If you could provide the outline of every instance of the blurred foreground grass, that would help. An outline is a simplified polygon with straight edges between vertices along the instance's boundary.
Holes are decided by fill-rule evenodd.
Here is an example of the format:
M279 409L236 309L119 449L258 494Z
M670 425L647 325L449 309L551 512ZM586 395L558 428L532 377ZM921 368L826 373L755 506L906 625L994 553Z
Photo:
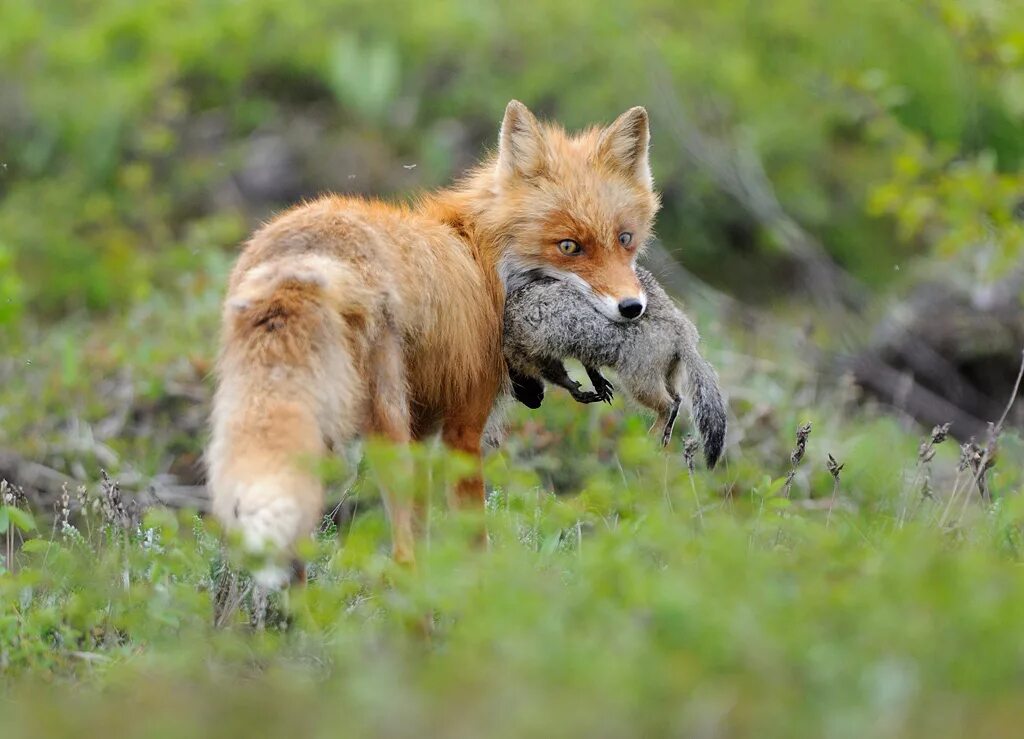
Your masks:
M490 551L471 545L473 522L435 510L415 573L397 568L386 555L387 530L370 485L358 495L367 512L324 534L314 548L309 585L273 599L265 628L253 629L247 583L228 576L216 536L194 515L155 509L126 528L111 490L84 500L89 513L27 542L0 578L0 732L4 736L632 736L913 736L1012 735L1020 726L1024 693L1024 571L1021 567L1024 503L1014 496L984 511L970 503L939 527L946 501L912 500L905 525L896 506L859 511L841 500L828 521L826 506L785 499L779 479L725 499L713 493L712 477L698 471L692 487L684 465L664 459L637 427L620 441L622 469L593 474L576 497L555 498L529 476L493 457L487 472L497 488L489 500ZM241 607L214 629L214 600L227 589ZM813 435L805 464L820 457ZM828 486L810 492L828 499Z

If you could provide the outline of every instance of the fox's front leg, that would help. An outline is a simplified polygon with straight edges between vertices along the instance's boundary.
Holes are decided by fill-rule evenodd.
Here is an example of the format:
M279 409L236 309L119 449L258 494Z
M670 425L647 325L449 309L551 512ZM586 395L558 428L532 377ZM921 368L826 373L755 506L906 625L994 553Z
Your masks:
M492 392L481 392L477 400L469 400L465 407L460 408L444 421L441 433L443 442L450 450L463 454L469 463L468 467L456 480L450 501L455 506L466 511L475 511L480 517L477 539L480 544L486 545L488 540L486 526L483 517L485 505L485 491L482 472L481 445L483 434L493 401L499 389L495 386ZM483 402L480 398L488 398L489 402Z
M544 379L567 390L577 402L584 403L599 402L605 398L595 392L581 390L581 384L571 378L560 360L548 360L538 366Z
M599 369L585 364L584 367L597 395L605 402L611 405L614 395L614 387L601 373Z

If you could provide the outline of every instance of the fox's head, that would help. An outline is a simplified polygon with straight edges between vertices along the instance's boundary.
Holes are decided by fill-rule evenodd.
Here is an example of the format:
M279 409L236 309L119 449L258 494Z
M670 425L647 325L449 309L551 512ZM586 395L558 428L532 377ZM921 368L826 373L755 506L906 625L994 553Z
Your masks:
M605 128L592 128L572 136L559 127L540 123L522 103L512 100L505 110L496 160L494 214L502 223L504 246L498 267L506 289L540 274L574 283L607 317L622 322L640 317L646 308L646 297L635 271L636 259L649 240L659 199L653 188L648 158L649 124L646 109L634 106Z

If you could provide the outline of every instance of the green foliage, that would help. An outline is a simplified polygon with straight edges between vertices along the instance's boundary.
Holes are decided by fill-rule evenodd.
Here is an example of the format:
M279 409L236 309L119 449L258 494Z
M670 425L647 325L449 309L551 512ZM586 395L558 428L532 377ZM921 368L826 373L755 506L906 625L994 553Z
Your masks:
M0 654L9 709L0 714L3 735L100 736L116 724L123 736L177 733L334 736L343 717L346 734L387 736L426 733L488 735L689 734L783 736L957 736L971 727L999 735L1018 725L1024 596L1020 545L1024 514L1019 497L1007 498L984 516L970 510L952 530L933 525L942 504L926 501L901 525L891 515L839 508L831 515L783 499L782 477L718 497L723 476L698 475L691 490L686 471L657 454L652 441L623 441L624 477L612 469L588 482L578 497L557 498L493 459L488 470L497 487L487 504L491 546L484 552L472 544L478 520L443 512L435 487L418 488L434 500L415 572L396 566L387 555L387 528L373 488L359 495L364 514L310 546L310 584L272 597L262 629L251 624L263 607L248 581L230 569L215 530L191 513L151 509L136 526L119 517L109 495L78 497L84 514L59 519L54 532L28 539L0 580ZM413 448L416 464L448 464L435 450ZM380 446L372 454L396 476L393 452ZM819 464L822 447L811 436L806 463ZM847 470L865 467L865 456L849 456ZM827 483L812 483L812 496L826 496Z
M3 332L10 331L16 325L23 309L23 300L24 288L23 284L14 268L12 250L0 242L0 336Z
M492 143L503 104L515 96L574 127L609 119L629 103L647 103L655 119L655 171L667 194L660 231L689 265L739 290L774 257L756 236L757 229L676 146L679 103L696 125L747 141L760 155L785 207L815 232L842 262L873 283L891 278L891 265L908 247L877 248L893 234L871 214L900 212L900 221L921 219L920 211L981 208L1009 219L1002 196L976 193L994 176L985 162L1010 179L1024 161L1024 23L1010 0L831 3L797 0L774 4L643 2L591 5L530 0L484 7L455 0L420 5L316 0L297 10L281 0L170 2L109 1L87 7L71 0L53 0L8 8L0 38L1 253L13 253L21 288L2 283L0 292L44 316L119 308L147 297L188 265L195 250L225 249L238 242L254 219L291 198L237 189L239 178L262 161L253 143L261 136L290 134L303 140L287 172L298 194L330 188L392 193L445 182ZM905 154L868 132L849 79L883 80L899 131L937 154L868 209L865 196ZM964 250L980 226L949 228L945 239ZM976 161L970 176L951 176L948 161ZM203 229L212 218L222 227Z
M351 107L371 121L377 122L381 120L396 96L399 83L399 59L394 46L385 43L369 45L361 43L355 36L343 36L336 41L331 52L327 73L329 82L340 103Z
M10 533L15 531L26 532L33 530L35 526L33 518L29 513L19 508L9 505L0 506L0 534Z
M893 159L893 171L888 181L874 189L868 202L871 213L891 215L895 218L900 238L924 243L937 258L970 257L981 279L991 281L1008 273L1019 261L1024 252L1024 174L998 172L994 154L990 150L967 159L951 154L944 157L936 154L919 137L907 136Z

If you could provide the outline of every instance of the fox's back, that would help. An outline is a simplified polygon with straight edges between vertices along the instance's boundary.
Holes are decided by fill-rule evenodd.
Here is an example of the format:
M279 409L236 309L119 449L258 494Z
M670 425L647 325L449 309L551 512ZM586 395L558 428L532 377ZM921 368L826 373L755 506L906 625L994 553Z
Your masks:
M247 243L233 270L229 290L235 289L248 272L259 265L274 263L284 269L311 257L327 257L343 263L367 285L389 286L401 295L402 306L398 309L409 314L409 320L437 317L434 312L424 313L421 309L442 299L448 302L464 288L477 289L477 296L484 293L484 280L468 249L449 228L404 207L365 199L328 196L290 209L258 230Z
M499 318L490 287L466 243L448 226L406 207L358 198L329 196L292 208L255 232L235 265L229 286L229 296L240 291L261 271L281 275L308 272L329 283L332 271L343 276L345 292L362 294L363 300L344 300L343 319L359 328L384 317L395 324L405 338L409 384L418 406L428 415L439 412L454 399L468 392L467 383L488 375L500 376ZM324 270L324 261L337 269Z

